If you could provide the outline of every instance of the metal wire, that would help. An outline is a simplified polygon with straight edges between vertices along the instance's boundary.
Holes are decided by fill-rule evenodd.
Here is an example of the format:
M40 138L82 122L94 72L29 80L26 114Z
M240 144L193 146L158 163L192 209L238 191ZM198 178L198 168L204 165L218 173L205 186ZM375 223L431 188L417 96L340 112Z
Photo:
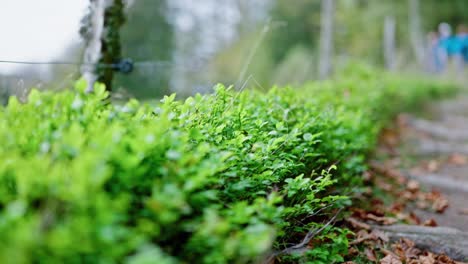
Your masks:
M114 64L96 63L92 63L76 62L56 61L43 62L31 61L24 61L4 60L0 60L0 63L7 64L13 64L34 65L68 65L83 66L87 66L108 67L115 67L119 64L112 63Z
M86 66L102 68L112 68L117 69L122 65L119 63L114 63L110 64L102 63L86 63L82 62L60 61L39 62L37 61L26 61L4 60L0 60L0 64L11 64L34 65L63 65L82 66ZM196 70L200 69L201 67L199 63L182 63L178 64L174 62L165 60L144 60L140 61L131 62L134 67L145 68L156 68L167 67L180 66L187 69Z

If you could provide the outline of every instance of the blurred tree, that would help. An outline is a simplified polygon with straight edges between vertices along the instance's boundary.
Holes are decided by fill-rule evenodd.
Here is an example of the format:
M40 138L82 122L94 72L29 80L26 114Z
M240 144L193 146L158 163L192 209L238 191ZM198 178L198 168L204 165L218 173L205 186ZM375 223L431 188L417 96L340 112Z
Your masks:
M321 15L321 31L320 35L319 64L319 79L326 79L330 74L332 70L332 63L334 47L334 34L335 2L334 0L322 0Z
M425 53L424 48L425 50L424 40L422 34L420 8L420 0L409 0L409 31L411 43L413 50L413 52L420 66L424 66L424 57Z
M396 21L394 16L390 15L389 15L385 17L384 26L383 46L384 54L385 66L387 70L394 70L395 66L396 50L396 44L395 46L396 40Z
M413 0L382 0L378 1L368 0L342 0L337 2L337 26L336 43L339 53L350 57L369 62L379 66L384 66L382 47L383 32L385 17L392 16L395 20L396 57L394 62L400 67L407 67L421 60L424 43L424 33L437 30L437 25L441 22L447 22L454 26L460 23L468 21L468 0L452 0L448 1L432 0L417 1Z
M384 66L383 47L382 49L383 41L385 17L392 16L395 20L395 37L396 41L395 45L399 48L403 48L398 52L403 52L407 38L407 23L408 19L407 10L407 0L397 0L393 1L387 0L378 1L366 0L346 0L342 1L337 1L336 36L335 44L337 48L337 55L345 57L349 59L359 59L375 65ZM399 55L396 52L395 56Z
M121 47L120 30L121 26L125 23L124 8L125 8L124 0L113 0L113 3L109 7L105 9L104 18L104 31L102 45L102 57L99 63L109 64L118 63L122 57L121 56ZM98 69L98 74L99 76L98 81L105 83L107 86L107 90L112 90L112 85L115 71L111 68L107 67L107 68Z
M209 79L229 84L238 84L237 89L246 85L256 87L259 85L263 87L267 87L271 85L272 72L274 63L272 60L269 42L261 39L261 33L256 31L242 35L238 41L215 56L211 62L207 70L209 73ZM255 44L258 44L258 48L255 50Z
M284 60L278 64L272 76L272 80L275 85L283 86L290 85L297 86L315 77L317 65L316 64L316 58L310 49L299 45L294 48L290 50Z
M468 0L452 0L448 1L432 0L419 1L415 0L341 0L335 2L335 18L336 22L333 26L334 34L335 58L333 59L337 67L349 60L365 61L379 67L388 66L393 69L409 68L420 69L421 54L424 53L424 33L436 29L438 22L447 21L454 26L464 21L468 24ZM318 76L317 69L310 68L310 61L315 60L312 65L317 64L320 29L321 1L299 0L292 1L282 0L275 0L270 13L272 21L285 23L285 27L278 27L273 30L253 63L256 67L257 76L262 76L260 82L264 85L268 86L273 83L296 83L304 80L302 74L290 74L289 69L306 69L305 74L311 79ZM215 68L234 68L226 65L226 60L235 65L240 65L245 55L244 49L234 49L228 47L230 56L221 58ZM387 56L384 51L385 18L389 18L387 22ZM244 40L253 37L243 34L239 43L249 43ZM270 54L270 60L263 59Z
M426 31L432 30L436 30L438 24L442 22L446 22L450 24L455 27L459 24L468 23L468 0L451 0L447 1L433 0L425 0L421 2L421 6L423 21L423 26Z
M150 63L144 63L135 68L134 72L129 75L119 75L116 79L116 86L122 88L132 95L142 98L157 97L169 93L169 82L174 41L173 38L173 29L167 18L168 11L167 0L136 0L129 3L127 14L127 20L121 31L122 47L122 56L125 58L130 58L136 61L153 61Z
M112 64L117 63L121 60L120 27L125 23L124 10L125 5L123 0L90 0L89 11L83 19L80 33L85 41L86 46L84 54L84 62L88 64ZM106 85L106 89L111 91L113 83L114 69L110 67L96 67L93 69L83 69L83 74L88 83L87 91L92 91L95 82L97 81Z
M156 63L140 64L130 76L117 76L116 86L124 88L137 97L158 97L169 92L169 86L178 88L179 93L191 94L195 91L204 91L215 82L235 83L247 63L249 68L242 79L252 76L262 86L266 87L276 83L296 83L317 77L317 63L320 34L321 0L235 0L225 1L207 0L194 2L190 0L134 0L129 2L127 23L121 32L123 57L129 57L137 61L157 61ZM419 1L419 8L414 9L420 14L415 23L410 23L410 18L414 18L409 3L413 0L335 0L335 23L333 27L333 44L335 52L333 60L337 67L346 60L355 59L383 67L385 63L383 46L385 17L392 17L394 22L391 23L392 41L390 50L391 64L396 69L415 65L418 55L412 47L411 30L417 26L420 40L424 33L436 29L438 22L447 21L454 26L459 23L468 21L468 0L452 0L448 1L432 0ZM254 49L259 38L267 15L258 15L268 12L273 24L280 22L283 26L271 28L258 50ZM252 49L256 50L253 57L249 55Z
M270 40L273 60L276 64L284 59L290 50L299 45L313 49L317 47L320 29L320 17L321 5L320 1L300 0L291 1L283 0L277 0L272 8L271 15L274 20L284 22L285 26L276 29L272 32Z

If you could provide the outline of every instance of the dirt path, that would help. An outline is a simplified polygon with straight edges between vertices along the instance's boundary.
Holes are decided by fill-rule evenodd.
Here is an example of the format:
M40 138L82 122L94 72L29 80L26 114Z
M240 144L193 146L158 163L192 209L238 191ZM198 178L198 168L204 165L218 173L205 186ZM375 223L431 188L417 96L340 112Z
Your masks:
M367 248L364 252L368 261L374 260L374 249L379 248L380 231L385 234L383 241L388 237L393 244L389 247L382 243L380 246L391 251L379 250L382 257L379 263L468 263L468 96L460 96L456 98L431 104L429 109L423 109L423 115L401 115L397 123L397 129L391 128L382 131L380 144L374 160L370 165L371 170L365 179L376 189L368 195L369 202L365 202L363 208L370 204L368 209L353 209L353 219L348 221L358 234L354 244L359 244L363 240L369 239L374 241L367 244ZM383 213L390 217L377 217ZM390 194L386 199L382 193Z
M427 188L433 188L439 190L449 200L449 206L443 214L439 214L415 209L417 213L427 219L434 218L439 226L453 227L468 233L468 96L462 96L455 99L445 101L432 105L428 115L424 118L411 116L407 117L407 129L403 129L400 153L409 161L402 169L404 173L420 182Z

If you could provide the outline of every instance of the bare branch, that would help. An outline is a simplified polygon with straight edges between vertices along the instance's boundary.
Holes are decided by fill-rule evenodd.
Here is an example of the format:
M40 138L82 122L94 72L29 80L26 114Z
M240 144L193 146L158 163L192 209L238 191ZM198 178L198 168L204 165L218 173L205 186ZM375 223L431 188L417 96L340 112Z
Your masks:
M312 229L308 232L304 238L301 243L295 245L282 250L271 254L264 262L265 263L271 263L273 259L280 255L289 254L297 252L302 252L306 250L309 243L315 236L319 234L326 228L334 223L340 213L341 213L342 209L339 209L337 213L324 225L320 228L316 229L316 228Z

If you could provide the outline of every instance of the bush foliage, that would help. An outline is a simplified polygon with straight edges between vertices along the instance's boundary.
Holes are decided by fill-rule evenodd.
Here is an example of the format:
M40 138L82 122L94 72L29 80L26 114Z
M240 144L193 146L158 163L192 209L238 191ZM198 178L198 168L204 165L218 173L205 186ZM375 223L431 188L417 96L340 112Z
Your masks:
M190 97L184 101L175 100L175 95L167 96L157 105L143 104L131 99L126 105L109 104L105 99L108 95L104 88L98 85L92 94L84 94L85 83L79 81L75 90L57 93L32 91L24 105L13 96L0 112L0 263L250 263L259 261L269 253L300 242L309 228L321 226L334 210L349 203L348 197L359 191L361 174L365 168L365 157L375 145L378 130L400 110L416 105L425 99L447 93L452 87L427 81L405 80L363 69L352 69L333 81L308 84L301 88L274 88L266 93L254 91L235 92L220 85L216 86L213 94ZM315 240L322 242L302 257L314 263L340 262L347 249L346 231L328 226Z

